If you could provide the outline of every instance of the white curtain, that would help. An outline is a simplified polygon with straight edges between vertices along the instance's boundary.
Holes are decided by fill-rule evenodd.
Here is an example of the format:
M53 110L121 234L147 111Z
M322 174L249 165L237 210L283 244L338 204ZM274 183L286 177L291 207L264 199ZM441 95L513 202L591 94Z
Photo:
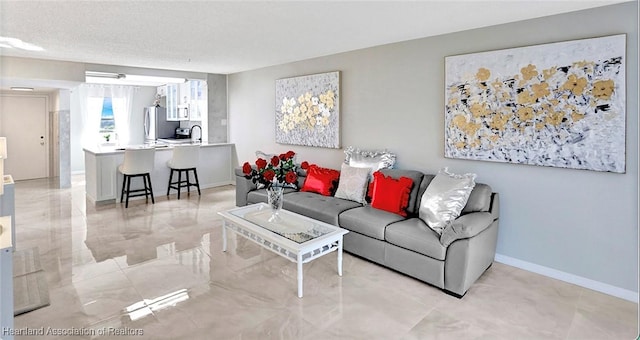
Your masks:
M82 147L89 147L97 145L100 141L100 126L103 103L105 93L105 89L103 85L87 84L83 84L79 86L80 98L80 104L82 120Z
M120 145L128 145L130 141L130 134L132 103L132 99L134 91L134 87L130 86L125 86L113 85L110 87L111 91L112 105L114 117L116 134L117 134L117 140Z

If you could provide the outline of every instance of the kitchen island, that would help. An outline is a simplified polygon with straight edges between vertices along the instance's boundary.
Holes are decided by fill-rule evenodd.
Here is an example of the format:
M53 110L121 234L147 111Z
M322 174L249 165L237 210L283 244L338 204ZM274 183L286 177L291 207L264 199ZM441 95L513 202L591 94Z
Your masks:
M85 164L86 198L96 205L119 202L123 176L118 170L118 166L124 161L124 147L109 145L100 145L90 148L84 148ZM200 147L200 155L197 170L201 189L227 185L234 183L232 156L234 144L226 143L213 143L201 142ZM134 148L147 147L156 147L154 170L150 174L152 184L155 197L166 196L170 170L166 164L171 158L174 145L160 144L148 145L129 146ZM142 181L133 180L131 184L133 189L142 188ZM174 189L171 194L176 194Z

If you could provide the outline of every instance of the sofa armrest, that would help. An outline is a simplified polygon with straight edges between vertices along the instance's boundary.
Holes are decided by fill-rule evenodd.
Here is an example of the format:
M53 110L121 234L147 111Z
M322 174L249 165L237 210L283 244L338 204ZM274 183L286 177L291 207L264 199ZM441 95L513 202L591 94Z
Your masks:
M447 248L453 241L461 239L473 237L489 227L494 220L494 218L490 212L475 212L466 214L459 217L451 223L446 226L440 237L440 243Z
M255 183L250 179L245 178L241 168L235 168L236 189L236 205L238 207L247 205L247 194L251 191L256 190L257 187Z

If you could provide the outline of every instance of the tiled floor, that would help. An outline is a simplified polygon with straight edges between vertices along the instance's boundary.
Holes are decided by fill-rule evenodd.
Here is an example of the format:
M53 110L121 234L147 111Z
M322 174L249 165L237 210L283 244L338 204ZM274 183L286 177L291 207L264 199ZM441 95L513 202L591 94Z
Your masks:
M15 328L93 329L96 333L111 328L129 332L144 331L144 338L157 339L467 339L634 339L638 333L638 308L636 304L498 263L494 264L462 299L452 297L433 287L348 254L344 258L344 277L336 275L335 254L330 254L304 266L304 299L296 297L296 269L294 264L239 237L231 236L227 254L222 252L221 221L215 212L234 206L234 187L202 190L202 195L157 200L155 205L133 200L128 210L119 204L95 208L85 201L83 176L75 176L72 189L58 190L47 179L16 183L16 225L18 250L38 246L50 289L51 306L16 317ZM137 339L141 336L112 336L102 338Z

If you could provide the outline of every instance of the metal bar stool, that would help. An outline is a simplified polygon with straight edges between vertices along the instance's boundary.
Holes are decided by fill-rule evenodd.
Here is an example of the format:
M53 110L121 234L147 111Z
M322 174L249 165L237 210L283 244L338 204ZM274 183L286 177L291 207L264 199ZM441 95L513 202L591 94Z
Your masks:
M125 149L124 157L124 161L118 168L119 172L124 175L120 201L122 202L126 193L126 200L125 207L128 208L129 198L132 197L145 196L147 203L150 194L153 205L155 203L150 176L150 172L154 169L155 152L155 148L146 148L144 149ZM143 177L144 188L131 190L131 179L137 177Z
M198 194L201 195L196 168L199 160L200 146L198 145L185 145L181 146L175 146L173 149L172 159L167 162L167 165L171 170L169 178L169 182L167 192L168 197L171 189L177 189L177 198L180 199L181 188L186 187L189 195L190 193L190 187L194 186L198 189ZM195 182L191 182L189 176L190 171L192 170ZM178 180L173 182L174 171L178 173ZM185 178L182 177L184 172Z

